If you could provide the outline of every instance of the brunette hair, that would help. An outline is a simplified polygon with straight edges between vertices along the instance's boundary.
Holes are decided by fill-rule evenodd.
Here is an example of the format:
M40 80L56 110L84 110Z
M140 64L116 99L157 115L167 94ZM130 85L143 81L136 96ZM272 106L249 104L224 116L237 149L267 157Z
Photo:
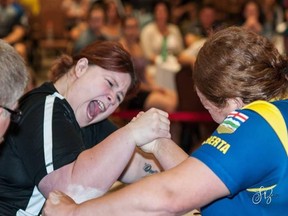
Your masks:
M195 86L207 99L219 107L225 107L227 99L238 97L242 99L245 104L250 103L256 100L263 100L270 101L277 98L279 99L287 97L288 81L287 83L288 65L287 60L278 51L272 43L268 39L253 32L244 29L240 27L229 27L213 34L206 42L199 52L195 64L193 75Z
M130 54L126 51L120 43L113 41L97 41L87 46L83 49L79 53L72 57L64 54L57 60L51 69L51 79L54 83L56 81L70 70L74 66L76 65L77 61L83 58L87 58L90 65L96 65L104 69L111 71L123 73L129 73L131 77L131 83L126 96L134 96L137 92L139 88L139 74L134 69L132 61Z

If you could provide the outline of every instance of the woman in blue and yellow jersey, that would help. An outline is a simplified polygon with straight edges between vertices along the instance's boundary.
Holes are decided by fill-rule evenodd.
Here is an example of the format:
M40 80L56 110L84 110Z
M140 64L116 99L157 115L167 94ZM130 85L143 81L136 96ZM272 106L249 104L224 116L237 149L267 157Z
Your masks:
M193 77L197 93L203 103L219 126L213 134L195 151L185 160L172 169L146 178L121 190L103 197L77 205L70 198L59 192L51 193L44 211L45 215L87 215L181 215L192 209L200 209L203 216L231 215L272 216L282 216L287 215L288 209L288 142L287 135L288 113L288 100L286 99L288 87L287 75L288 71L288 62L278 51L269 40L253 32L237 27L230 27L214 33L206 42L199 52L195 65ZM158 148L170 141L163 140L158 141Z

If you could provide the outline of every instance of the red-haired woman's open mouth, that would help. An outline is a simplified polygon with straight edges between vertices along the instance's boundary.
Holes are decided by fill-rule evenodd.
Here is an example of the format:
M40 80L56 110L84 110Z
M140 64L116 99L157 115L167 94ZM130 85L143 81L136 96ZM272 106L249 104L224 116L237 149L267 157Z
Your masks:
M95 118L98 114L105 111L105 107L104 103L98 100L94 100L90 102L88 106L88 117L91 119Z

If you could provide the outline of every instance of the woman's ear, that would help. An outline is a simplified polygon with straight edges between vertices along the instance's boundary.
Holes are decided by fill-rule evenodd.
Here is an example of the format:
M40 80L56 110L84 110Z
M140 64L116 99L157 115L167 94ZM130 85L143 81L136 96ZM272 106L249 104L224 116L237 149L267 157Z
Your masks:
M233 102L237 108L237 109L241 109L244 105L243 101L240 97L237 97L232 99L233 101Z
M87 58L83 58L79 59L75 67L75 73L76 77L79 77L83 75L86 71L88 67L88 65L89 63Z
M241 109L244 105L244 104L241 98L239 97L235 97L237 98L231 98L227 100L228 106L233 110Z

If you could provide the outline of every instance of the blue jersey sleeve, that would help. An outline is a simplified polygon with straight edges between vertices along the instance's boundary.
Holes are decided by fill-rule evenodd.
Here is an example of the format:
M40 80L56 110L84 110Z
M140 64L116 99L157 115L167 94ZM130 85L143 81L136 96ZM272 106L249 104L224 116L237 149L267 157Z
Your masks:
M254 185L265 177L276 178L275 173L279 173L279 160L283 160L286 159L285 151L277 135L266 120L265 120L256 112L249 110L243 110L230 113L224 121L219 126L213 134L204 142L200 148L191 154L191 156L197 158L208 166L222 181L230 191L231 195L232 196L240 191L253 186ZM279 157L279 152L282 152L283 157Z

